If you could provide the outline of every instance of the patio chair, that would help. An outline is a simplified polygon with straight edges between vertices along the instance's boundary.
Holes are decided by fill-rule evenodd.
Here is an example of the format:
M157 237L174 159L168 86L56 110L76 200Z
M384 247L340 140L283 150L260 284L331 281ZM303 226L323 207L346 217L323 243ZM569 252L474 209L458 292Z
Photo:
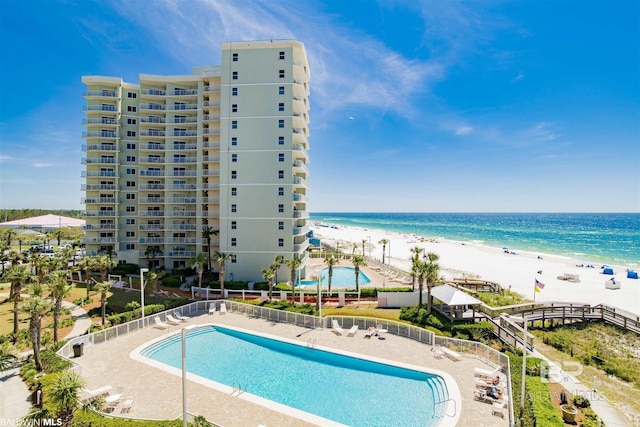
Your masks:
M508 403L508 397L505 396L502 400L503 401L494 402L492 406L492 415L499 415L504 418L504 410Z
M220 308L220 314L222 315L226 314L227 310L226 305L223 301L223 303L221 303Z
M174 318L171 314L167 314L166 317L166 322L173 325L177 325L181 323L180 321Z
M501 370L501 366L497 366L494 370L489 370L481 368L475 368L474 371L474 375L477 376L481 377L494 378L499 374Z
M169 325L163 322L156 316L155 318L154 316L155 325L152 327L159 329L166 329L170 326Z
M334 332L336 334L341 336L343 334L344 330L338 322L334 319L332 319L332 332Z
M179 320L186 321L190 319L190 317L189 316L185 316L179 313L178 311L174 311L174 317Z
M211 315L215 313L216 311L216 307L214 303L211 303L209 306L208 314Z
M135 402L133 397L127 397L123 402L121 410L121 413L128 413L132 410L133 410L135 406Z
M348 337L354 337L356 334L359 328L359 326L357 325L353 325L349 330L347 334Z
M364 338L370 338L377 335L377 330L374 326L370 326L367 331L364 335Z

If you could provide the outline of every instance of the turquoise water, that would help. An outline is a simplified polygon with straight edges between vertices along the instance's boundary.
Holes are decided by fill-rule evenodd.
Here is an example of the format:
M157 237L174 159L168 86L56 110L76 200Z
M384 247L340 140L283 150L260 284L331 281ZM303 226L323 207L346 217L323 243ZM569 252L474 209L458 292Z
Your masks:
M563 255L581 259L636 266L640 266L640 214L636 213L611 214L607 213L315 213L310 215L310 220L330 224L382 230L426 237L440 237L453 240L481 242L489 246L500 247Z
M336 286L341 287L350 287L355 288L355 269L352 267L347 267L339 266L337 267L333 267L332 282L332 288ZM365 285L371 282L370 278L360 269L358 281L359 285ZM328 286L328 268L324 268L319 275L322 277L321 284L324 288ZM313 280L304 280L300 282L300 286L317 286L317 282Z
M246 392L319 416L350 426L435 426L443 415L444 405L437 405L437 412L435 402L447 400L446 387L441 377L420 372L291 344L216 326L201 328L188 334L186 338L187 368L189 372L231 387L240 383ZM144 356L179 369L181 368L181 343L179 334L151 346L142 352Z

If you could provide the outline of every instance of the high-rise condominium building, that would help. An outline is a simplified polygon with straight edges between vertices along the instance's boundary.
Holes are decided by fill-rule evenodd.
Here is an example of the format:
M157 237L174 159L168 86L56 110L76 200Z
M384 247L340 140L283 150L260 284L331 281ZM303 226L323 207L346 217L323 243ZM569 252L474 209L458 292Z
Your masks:
M272 264L276 255L303 260L300 274L304 275L308 242L307 208L309 79L310 72L303 43L296 41L274 41L223 43L221 66L196 67L190 76L140 75L138 84L127 83L116 77L86 76L81 79L86 86L84 165L86 218L85 244L89 254L110 253L122 262L171 269L188 267L192 258L201 252L206 258L210 239L212 256L216 251L233 255L226 263L225 280L262 280L261 271ZM205 229L219 231L208 239L203 234ZM289 277L284 265L279 277ZM217 264L212 260L212 269L217 272Z

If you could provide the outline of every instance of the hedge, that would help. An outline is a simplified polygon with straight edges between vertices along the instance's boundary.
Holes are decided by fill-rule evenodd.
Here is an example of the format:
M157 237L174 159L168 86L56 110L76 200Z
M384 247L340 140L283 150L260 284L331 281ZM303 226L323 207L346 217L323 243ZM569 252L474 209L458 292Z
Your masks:
M76 411L73 424L74 427L182 427L182 420L163 420L145 421L114 418L106 418L89 411ZM188 423L191 427L194 424Z
M564 423L557 409L553 404L551 400L550 391L548 383L543 383L540 377L527 376L526 381L526 385L528 396L532 403L535 422L535 426L555 427L553 426L564 427Z

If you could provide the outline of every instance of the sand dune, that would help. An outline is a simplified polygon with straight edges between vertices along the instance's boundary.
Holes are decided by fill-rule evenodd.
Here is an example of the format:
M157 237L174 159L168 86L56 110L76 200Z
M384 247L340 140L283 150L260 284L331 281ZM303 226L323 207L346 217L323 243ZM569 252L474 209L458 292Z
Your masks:
M501 248L490 247L476 242L462 242L443 239L426 238L376 230L345 227L335 228L313 225L314 236L330 243L340 241L345 252L351 252L354 243L358 244L357 254L362 252L362 241L366 239L365 252L369 255L369 240L371 244L371 257L382 260L382 245L378 242L385 238L391 243L387 247L385 258L392 264L410 272L410 248L417 246L439 255L442 275L447 279L458 277L474 277L497 282L506 288L519 293L530 299L534 299L534 284L536 278L545 285L544 289L535 295L535 301L556 301L611 305L640 315L640 280L626 279L626 266L611 265L614 269L616 282L622 282L621 289L613 290L605 289L605 281L613 277L602 274L601 265L589 261L554 255L531 253L512 248L508 254ZM576 283L560 280L556 277L566 274L579 274L580 283ZM594 268L580 267L576 266L593 264Z

